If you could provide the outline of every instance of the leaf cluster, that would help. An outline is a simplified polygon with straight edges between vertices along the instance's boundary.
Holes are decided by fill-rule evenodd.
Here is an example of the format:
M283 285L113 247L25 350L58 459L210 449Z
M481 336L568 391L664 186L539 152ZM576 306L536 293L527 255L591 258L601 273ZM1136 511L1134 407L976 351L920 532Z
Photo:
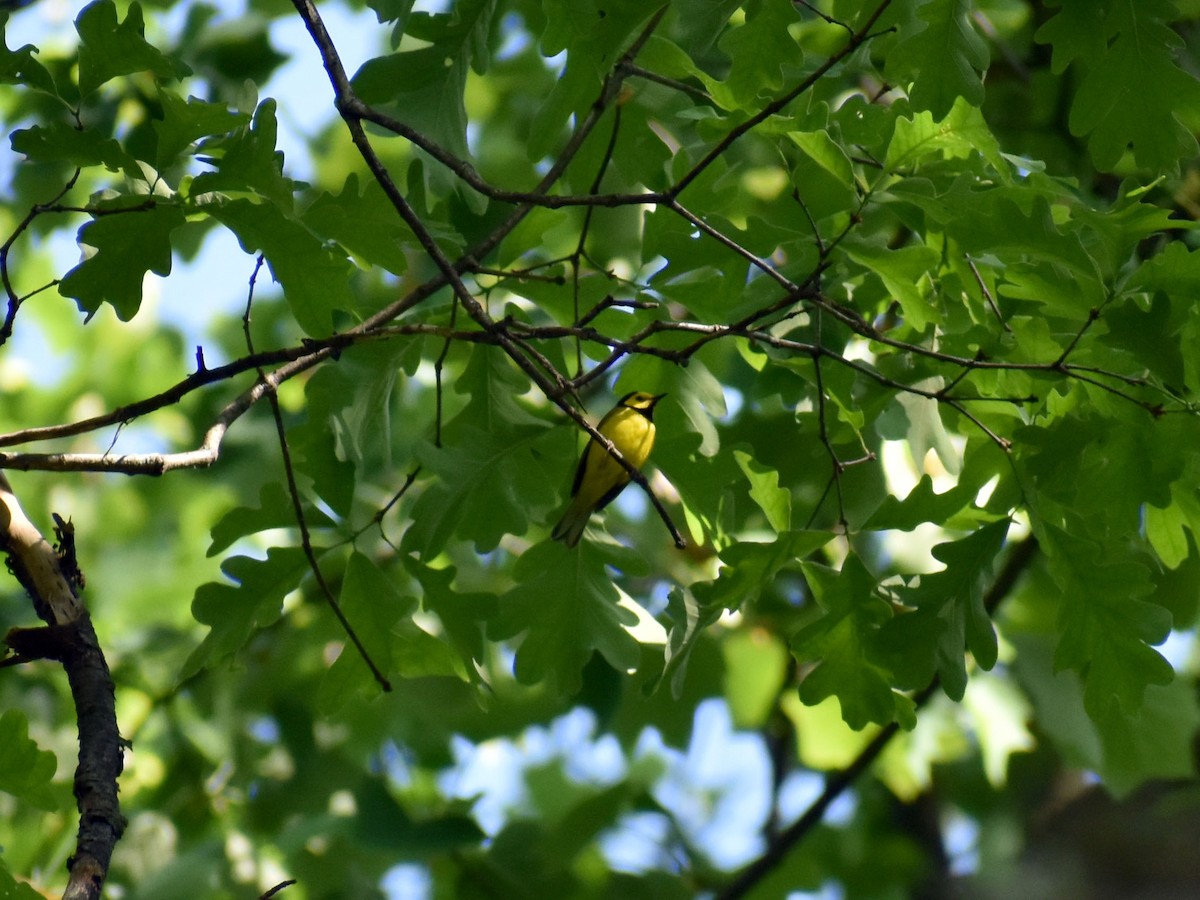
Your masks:
M1198 613L1200 260L1191 226L1200 96L1192 70L1194 13L1172 3L868 0L637 3L633 0L466 0L429 10L406 0L368 2L374 54L352 72L323 6L259 4L236 22L195 1L176 27L140 6L96 0L77 15L71 49L3 48L0 71L13 162L0 265L7 303L0 371L39 338L57 346L63 371L27 381L0 413L4 467L46 470L25 503L70 502L95 599L93 615L113 666L123 730L137 748L123 795L135 812L113 874L135 896L161 896L207 872L203 896L227 896L282 869L310 896L378 896L394 865L415 866L436 892L465 896L738 896L755 885L770 896L838 880L855 897L917 890L946 874L942 838L897 825L897 810L922 794L987 822L1024 829L1064 769L1088 769L1122 795L1155 778L1194 777L1195 668L1162 647L1194 631ZM664 394L652 463L571 551L548 539L589 428L614 397L636 389ZM26 727L40 713L65 732L64 691L25 675L5 691L0 788L22 802L21 826L71 802ZM798 818L790 798L813 773L834 770L856 806L840 830ZM220 240L222 273L243 273L235 296L183 296L168 286ZM292 150L292 69L328 119ZM30 872L55 860L57 843L2 840L8 872ZM81 256L63 265L40 238L73 235ZM281 51L283 17L303 24L312 44ZM742 768L771 782L747 813ZM489 753L505 758L496 785L479 782ZM755 838L730 854L730 821ZM166 473L158 482L79 472ZM1017 862L984 854L989 873ZM173 836L163 862L155 829Z

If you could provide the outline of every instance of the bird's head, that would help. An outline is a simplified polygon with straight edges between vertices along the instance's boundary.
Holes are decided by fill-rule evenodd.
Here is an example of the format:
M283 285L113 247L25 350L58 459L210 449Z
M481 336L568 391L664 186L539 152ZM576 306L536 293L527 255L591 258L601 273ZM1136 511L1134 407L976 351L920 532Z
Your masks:
M651 394L644 392L638 391L627 394L620 399L618 405L639 411L648 418L652 417L654 407L666 394Z

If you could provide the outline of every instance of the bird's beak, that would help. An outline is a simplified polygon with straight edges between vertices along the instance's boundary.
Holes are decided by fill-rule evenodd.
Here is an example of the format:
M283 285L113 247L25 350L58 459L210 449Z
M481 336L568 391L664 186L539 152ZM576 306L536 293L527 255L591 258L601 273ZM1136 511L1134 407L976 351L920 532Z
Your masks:
M667 393L663 393L658 395L653 395L652 398L654 404L657 404L659 401L667 396Z

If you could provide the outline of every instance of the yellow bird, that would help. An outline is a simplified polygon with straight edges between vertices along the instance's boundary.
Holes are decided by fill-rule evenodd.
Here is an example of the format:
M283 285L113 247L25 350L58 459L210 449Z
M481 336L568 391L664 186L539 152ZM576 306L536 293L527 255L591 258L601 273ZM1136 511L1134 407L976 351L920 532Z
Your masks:
M593 512L602 509L620 494L631 479L625 468L602 446L592 438L581 456L571 491L572 501L553 531L553 539L563 541L569 548L577 545ZM610 441L631 465L640 469L649 456L655 440L654 407L666 394L653 395L643 392L632 392L621 398L615 407L600 420L596 429Z

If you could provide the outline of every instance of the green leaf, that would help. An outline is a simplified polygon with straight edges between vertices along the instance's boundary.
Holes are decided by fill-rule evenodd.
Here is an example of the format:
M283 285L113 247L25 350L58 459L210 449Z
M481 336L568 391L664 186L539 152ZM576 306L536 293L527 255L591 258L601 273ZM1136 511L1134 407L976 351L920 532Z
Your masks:
M291 216L297 184L283 174L284 154L276 149L277 134L276 105L275 100L264 100L256 109L249 125L225 134L212 137L201 143L197 153L201 160L215 166L215 171L202 173L193 180L189 190L198 203L206 204L211 200L203 195L223 193L235 197L261 197L271 201L284 215Z
M1190 524L1182 509L1175 504L1164 509L1148 504L1145 510L1147 539L1165 566L1173 569L1179 566L1189 555L1189 545L1184 526Z
M1148 502L1144 507L1146 534L1148 540L1163 563L1170 569L1178 567L1189 554L1189 544L1185 530L1190 531L1194 541L1200 541L1200 499L1192 479L1192 466L1185 472L1184 477L1171 485L1171 502L1161 507ZM1186 623L1179 622L1180 628Z
M196 42L191 58L199 69L212 73L213 80L238 85L248 81L257 85L266 84L273 74L292 57L277 51L271 42L272 21L261 13L249 12L244 15L228 18L226 13L206 23ZM192 7L197 18L209 11L203 7Z
M271 203L258 203L244 199L204 205L204 211L230 229L237 237L240 245L249 254L262 253L273 277L281 286L286 300L297 322L309 336L323 337L331 333L333 310L353 308L353 300L347 296L352 268L343 255L336 253L317 238L301 223Z
M1193 294L1200 291L1200 251L1190 250L1183 242L1172 242L1163 247L1162 251L1141 263L1133 272L1123 287L1128 292L1146 292L1163 291L1169 294Z
M312 492L337 515L344 520L350 516L359 474L355 459L358 449L353 444L353 433L347 428L348 407L353 407L360 391L370 392L372 378L351 379L350 370L357 367L352 363L346 366L323 367L306 382L304 389L307 411L307 420L289 427L287 435L298 474L310 479ZM380 435L382 440L390 439L390 435Z
M935 669L947 694L954 701L962 700L967 684L966 652L970 652L980 667L988 671L996 664L998 650L996 634L982 599L989 585L994 565L1010 525L1002 520L982 528L962 540L939 544L933 548L933 556L946 566L942 571L920 576L915 586L898 591L901 602L914 610L898 615L882 627L882 644L886 647L900 687L919 689L931 682Z
M1174 674L1170 664L1148 644L1158 644L1166 638L1172 624L1168 610L1140 598L1150 595L1152 585L1147 568L1120 555L1106 553L1098 543L1085 540L1048 524L1038 536L1050 559L1051 569L1063 592L1060 617L1061 637L1055 656L1055 669L1075 669L1085 681L1084 701L1089 714L1097 723L1107 720L1115 706L1128 715L1139 711L1147 685L1168 685Z
M741 609L757 600L764 587L770 584L781 570L796 566L811 553L828 543L830 537L823 532L791 531L780 535L771 543L738 542L721 550L720 557L722 564L719 577L713 581L696 583L691 587L704 607L719 611Z
M1197 769L1194 748L1194 737L1200 725L1200 711L1194 689L1180 679L1170 685L1147 687L1142 705L1134 716L1128 716L1114 706L1109 708L1108 715L1097 723L1103 740L1105 760L1101 772L1106 784L1119 795L1128 792L1150 780L1196 779Z
M988 65L988 46L975 31L970 19L971 5L967 0L925 0L916 9L914 30L905 32L888 54L886 70L893 81L911 77L914 81L908 96L916 109L928 110L936 117L945 116L960 98L976 108L983 104L984 90L981 74Z
M40 809L50 811L58 811L58 805L51 789L52 782L57 766L55 755L38 747L37 743L28 737L28 722L24 713L18 710L8 709L0 717L0 790Z
M258 508L237 507L229 511L212 527L210 545L205 555L211 557L226 549L239 539L262 531L279 528L296 527L296 520L292 500L281 483L272 481L264 484L260 489ZM315 523L309 518L308 526L313 527Z
M458 653L463 663L461 669L474 681L481 682L480 668L485 662L491 648L486 639L487 624L494 619L498 611L498 599L495 594L476 592L460 592L452 586L456 576L455 567L436 569L422 564L411 556L403 556L404 567L420 582L422 590L422 608L437 615L445 631L447 640Z
M933 450L948 473L958 475L962 466L960 454L955 447L941 417L941 404L936 399L909 392L899 392L897 399L907 421L906 437L914 463L922 469L929 451ZM914 382L912 388L937 394L944 386L943 380L939 375Z
M589 540L571 551L554 541L534 545L521 556L512 572L519 584L501 597L499 615L489 628L489 638L504 639L523 634L516 655L513 672L521 683L532 684L546 681L557 696L573 696L581 687L581 670L596 650L618 671L634 670L641 658L638 642L629 630L639 621L636 613L618 602L620 597L605 569L605 564L627 567L633 559L630 551L607 546L602 548Z
M1069 5L1036 33L1037 40L1055 43L1055 66L1060 70L1072 58L1084 59L1086 72L1071 106L1070 129L1077 136L1090 135L1088 145L1092 158L1100 169L1112 170L1130 149L1139 165L1154 168L1173 168L1181 158L1196 156L1198 144L1190 128L1181 121L1179 111L1200 102L1200 83L1173 60L1184 41L1166 24L1176 16L1174 5L1164 0L1146 0L1140 3L1105 3L1101 15Z
M798 19L798 12L794 5L786 0L764 0L753 16L748 16L743 24L729 31L719 40L718 45L731 61L729 73L723 81L709 83L709 90L716 102L726 109L752 109L756 100L764 93L774 94L783 84L783 66L802 66L802 50L792 37L789 29Z
M677 14L670 33L678 38L680 45L692 56L700 58L710 49L719 36L730 17L741 5L740 0L712 0L712 2L704 2L671 8L668 14Z
M1059 671L1054 662L1051 636L1016 633L1011 636L1018 650L1015 663L1020 681L1033 700L1039 729L1047 734L1069 766L1096 772L1110 790L1123 796L1144 783L1159 779L1194 778L1197 773L1192 741L1200 722L1200 711L1194 691L1183 679L1166 686L1148 686L1141 709L1131 714L1112 704L1099 720L1084 715L1085 686L1076 673Z
M1111 32L1109 16L1103 14L1111 4L1103 0L1099 2L1076 2L1072 0L1049 0L1047 7L1060 7L1060 11L1039 28L1035 36L1036 41L1052 44L1053 71L1062 74L1075 59L1097 60L1103 57Z
M1 859L0 862L0 896L6 900L44 900L44 894L40 893L29 884L23 881L19 882L15 880Z
M358 173L347 175L341 194L323 193L302 215L302 222L316 234L336 241L367 264L380 266L393 274L403 274L408 268L407 247L415 246L415 237L403 222L377 182L371 179L360 189Z
M974 501L974 492L959 484L940 494L934 494L932 477L923 474L921 479L902 501L889 494L863 526L864 530L889 530L910 531L927 522L943 524Z
M272 623L280 617L283 599L297 587L310 569L304 551L298 547L271 547L262 561L241 555L225 560L220 567L230 582L210 582L198 588L192 603L192 612L197 622L211 629L184 665L180 678L185 680L200 671L226 659L242 648L256 630Z
M184 212L176 204L144 197L122 197L126 210L112 209L108 214L94 219L79 230L78 240L86 258L65 275L59 286L61 295L74 299L90 320L103 303L109 303L123 322L132 319L141 306L143 281L147 271L162 276L170 274L172 266L171 232L185 222ZM142 208L129 208L135 204L143 204Z
M887 146L886 167L892 171L901 170L931 160L967 160L975 152L989 162L996 172L1006 177L1010 167L1003 161L999 145L979 110L965 101L959 101L952 106L940 121L928 111L918 112L910 118L900 117L896 119L894 132Z
M900 303L905 319L918 331L922 331L931 323L936 323L940 317L936 306L931 300L931 274L938 261L938 253L929 247L913 246L894 249L882 243L847 240L842 244L846 255L867 270L871 276L880 280L888 292Z
M791 503L791 493L780 485L778 472L755 461L750 454L742 450L734 450L734 457L750 484L750 495L767 517L770 526L777 532L784 532L790 529Z
M366 5L375 11L378 22L395 22L398 31L403 34L407 19L417 0L367 0Z
M484 835L475 820L465 813L451 813L416 821L394 798L387 780L368 776L354 790L355 812L351 827L354 846L362 848L384 849L394 858L397 853L400 859L424 859L433 854L462 852L476 845Z
M390 579L371 560L359 553L353 553L348 561L338 600L342 612L361 641L370 659L386 677L397 675L406 678L433 676L466 676L447 644L417 626L410 617L417 606L416 600L401 593ZM381 689L362 657L347 637L339 655L322 680L317 701L319 707L329 713L337 712L353 696L379 697Z
M571 0L558 15L549 16L541 40L541 52L549 57L566 50L566 66L532 119L527 145L527 157L535 162L552 152L572 116L581 114L597 97L602 81L620 56L633 32L655 9L649 4L634 2L600 3L595 0Z
M158 145L155 158L157 169L163 170L175 161L183 151L200 138L224 133L249 125L250 117L245 114L232 111L224 104L205 102L189 96L186 100L174 93L160 88L159 99L162 105L163 118L152 125L158 137Z
M853 729L860 730L870 723L886 724L900 718L910 729L915 722L911 702L893 690L891 673L878 661L880 629L891 617L891 608L876 593L875 579L855 556L848 556L839 572L814 563L803 563L802 567L813 597L820 604L823 614L817 621L801 629L792 640L793 652L802 663L816 663L800 684L800 699L812 707L831 695L840 701L843 719Z
M177 79L191 73L181 62L169 58L145 40L141 6L136 2L130 3L125 20L118 23L116 5L110 0L97 0L84 8L74 22L80 38L79 59L79 90L84 97L115 77L148 70L158 79Z
M477 346L472 350L466 368L456 380L454 392L467 398L467 405L446 426L446 441L457 442L457 428L481 429L494 434L502 434L525 428L546 428L548 423L532 413L517 400L531 388L528 376L518 369L507 356L493 347Z
M459 159L466 160L469 154L466 139L467 114L463 100L470 68L482 71L487 67L487 38L497 0L466 0L452 6L447 14L410 13L404 7L390 11L407 20L403 24L407 31L430 45L367 60L352 77L351 84L360 98L373 106L382 107Z
M853 187L855 183L852 163L845 150L833 140L826 130L816 132L790 132L788 136L804 153L831 175L841 184L847 187Z
M678 699L682 696L689 658L706 629L716 621L725 610L719 605L701 605L691 591L684 588L673 588L668 597L668 605L664 614L669 624L663 670L651 689L651 693L656 693L665 681L670 681L672 697Z
M56 97L57 93L53 78L47 70L33 55L39 51L37 47L27 44L15 50L8 49L5 33L4 39L0 39L0 83L27 86Z
M419 446L417 455L425 469L438 479L427 487L414 506L412 526L404 536L403 547L419 551L426 560L446 546L453 536L472 541L482 553L494 549L505 534L523 535L554 502L554 482L546 480L540 461L549 431L543 424L536 427L526 427L495 434L467 426L457 429L455 444L438 449L429 445ZM561 448L561 440L551 440ZM562 459L564 454L548 454Z
M1173 314L1171 301L1164 293L1155 293L1148 310L1132 300L1112 305L1104 311L1104 318L1109 330L1102 338L1105 344L1127 351L1147 370L1154 373L1167 385L1183 385L1185 377L1185 363L1177 336L1182 317Z
M351 81L354 90L364 102L377 106L395 103L400 121L424 135L459 159L467 159L466 127L467 122L463 99L467 75L466 61L445 47L430 46L369 60L356 72Z
M65 122L59 121L44 125L34 125L26 129L19 129L11 133L11 145L14 152L23 154L30 160L40 162L63 162L82 168L102 165L114 172L123 172L139 179L143 174L136 160L126 152L119 142L91 129L73 127Z

